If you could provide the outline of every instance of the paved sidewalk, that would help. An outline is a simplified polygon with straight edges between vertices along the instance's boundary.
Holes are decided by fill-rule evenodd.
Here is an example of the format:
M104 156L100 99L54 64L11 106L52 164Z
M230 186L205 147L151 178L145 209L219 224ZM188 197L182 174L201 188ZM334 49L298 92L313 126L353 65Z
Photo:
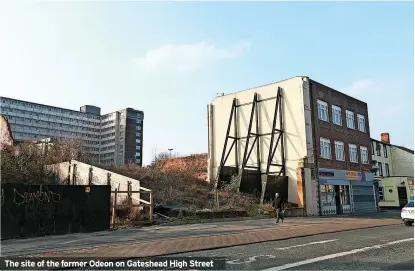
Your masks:
M227 224L223 224L215 227L203 224L197 225L166 227L161 231L164 231L164 238L152 239L138 239L134 241L120 244L112 244L93 247L89 247L69 249L59 249L52 252L37 253L35 254L28 252L29 256L39 257L43 256L70 257L115 257L121 259L157 256L201 250L235 246L267 241L273 241L325 233L330 233L350 230L393 225L402 223L399 219L357 218L346 218L309 219L302 219L294 220L281 224L275 224L275 220L266 220L246 222L231 225ZM147 236L156 235L154 228L149 228L146 232ZM181 232L188 233L176 236L169 236L170 233ZM228 227L228 231L223 230ZM204 227L203 231L199 230Z

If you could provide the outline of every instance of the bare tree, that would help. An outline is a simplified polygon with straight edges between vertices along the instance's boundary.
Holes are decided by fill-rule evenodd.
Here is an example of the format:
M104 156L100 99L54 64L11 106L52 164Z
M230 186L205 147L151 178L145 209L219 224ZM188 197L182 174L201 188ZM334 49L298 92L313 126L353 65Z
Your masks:
M79 161L88 163L91 159L90 155L87 151L82 142L77 140L60 140L54 143L47 147L45 155L47 160L47 164L53 164L71 160L74 159Z
M179 157L179 153L177 152L172 153L170 152L162 152L157 154L157 159L164 159L175 158Z
M167 159L180 157L179 153L177 152L172 153L168 152L159 152L161 153L157 153L154 158L150 165L150 167L155 167L158 163L159 160L163 160Z

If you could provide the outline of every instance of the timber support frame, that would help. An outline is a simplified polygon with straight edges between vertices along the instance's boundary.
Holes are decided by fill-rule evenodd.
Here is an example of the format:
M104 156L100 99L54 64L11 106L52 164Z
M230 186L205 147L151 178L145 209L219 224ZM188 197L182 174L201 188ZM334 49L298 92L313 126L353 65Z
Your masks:
M233 100L230 114L222 153L217 175L216 186L218 185L222 169L225 165L230 154L234 149L235 161L235 173L242 175L245 169L255 170L260 174L271 175L286 176L285 145L284 147L285 140L284 129L283 102L282 89L278 87L276 96L260 100L259 95L255 93L252 102L242 104L238 104L238 101L235 97ZM260 112L259 103L270 100L275 100L275 108L273 114L272 130L268 133L260 133ZM238 108L251 105L247 135L240 137L238 133L239 129L238 124ZM265 169L261 168L260 138L264 136L271 136L268 152L266 167ZM255 163L247 164L255 145L257 154ZM240 161L239 156L240 140L245 140L242 161ZM279 159L280 163L274 163L273 161L277 152L279 146ZM234 129L231 135L232 123Z

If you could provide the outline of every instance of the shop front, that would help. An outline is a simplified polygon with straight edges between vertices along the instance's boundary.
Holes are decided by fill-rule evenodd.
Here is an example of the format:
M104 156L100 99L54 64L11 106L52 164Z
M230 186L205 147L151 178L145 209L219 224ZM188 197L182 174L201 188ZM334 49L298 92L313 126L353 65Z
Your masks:
M373 177L369 174L362 172L354 171L338 170L321 168L319 171L319 180L318 184L320 211L321 215L336 215L367 212L376 212L377 210L376 196L374 186Z
M407 182L408 192L408 198L409 200L407 201L413 201L414 199L414 179L412 178L408 178Z

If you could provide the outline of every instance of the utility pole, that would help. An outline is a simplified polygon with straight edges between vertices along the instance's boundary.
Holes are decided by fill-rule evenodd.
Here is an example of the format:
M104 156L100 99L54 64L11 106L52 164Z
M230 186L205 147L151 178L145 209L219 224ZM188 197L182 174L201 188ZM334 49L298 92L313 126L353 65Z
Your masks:
M172 156L171 153L173 149L171 148L168 149L169 153L169 158L173 157Z

